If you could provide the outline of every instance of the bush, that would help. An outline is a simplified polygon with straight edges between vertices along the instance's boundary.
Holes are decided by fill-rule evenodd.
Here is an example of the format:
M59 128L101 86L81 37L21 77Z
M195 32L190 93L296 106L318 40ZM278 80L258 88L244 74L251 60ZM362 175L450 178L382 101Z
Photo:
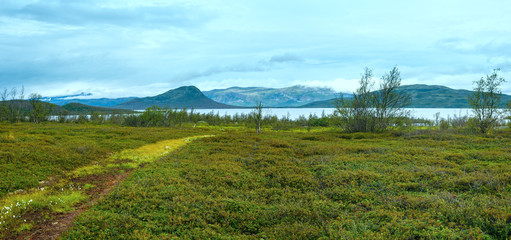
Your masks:
M441 118L439 127L441 130L445 130L449 129L451 124L450 124L448 120L442 119Z

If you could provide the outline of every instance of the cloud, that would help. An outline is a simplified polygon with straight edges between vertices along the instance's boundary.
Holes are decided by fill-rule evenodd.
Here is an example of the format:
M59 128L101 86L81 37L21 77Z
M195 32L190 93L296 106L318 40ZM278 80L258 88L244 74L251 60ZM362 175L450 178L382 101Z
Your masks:
M497 38L495 37L487 39L483 37L483 38L474 39L454 38L447 38L438 40L436 44L439 48L445 50L463 54L478 54L490 57L498 57L505 56L509 57L511 54L511 42L506 38Z
M186 82L194 79L212 76L224 73L233 73L256 72L260 72L267 71L270 66L263 64L259 64L248 65L246 64L238 64L229 66L215 67L210 68L202 71L190 71L179 74L171 78L173 82Z
M8 5L0 8L0 13L5 17L24 19L56 24L81 26L102 24L109 25L113 25L125 27L129 26L152 27L195 27L204 24L212 19L213 15L198 6L180 5L176 4L170 5L142 6L133 7L128 5L119 3L114 7L106 5L102 5L100 1L43 0L20 6Z
M321 81L317 80L301 81L294 82L294 84L298 85L302 85L314 87L325 87L333 89L337 92L350 93L354 91L355 91L358 86L359 79L345 79L340 78L336 79L330 80L325 80Z
M289 53L285 53L280 55L275 55L270 58L269 62L272 63L278 63L295 62L302 62L303 60L302 58L294 54Z
M267 72L277 67L276 64L282 63L301 62L304 60L296 55L289 53L278 55L274 55L268 60L261 60L254 63L240 63L231 65L211 67L211 68L201 71L190 71L178 74L172 78L172 81L179 82L184 82L189 81L195 79L207 77L221 74L226 73L237 73L260 72Z

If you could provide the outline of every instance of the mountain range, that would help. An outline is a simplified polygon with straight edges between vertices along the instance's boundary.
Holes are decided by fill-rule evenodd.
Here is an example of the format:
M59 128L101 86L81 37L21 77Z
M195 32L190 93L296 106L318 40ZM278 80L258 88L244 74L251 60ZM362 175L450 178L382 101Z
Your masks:
M339 94L328 88L320 88L300 86L295 86L287 88L273 88L251 87L247 88L235 87L224 89L218 89L202 92L194 86L186 86L174 89L155 96L138 98L94 99L75 99L65 98L66 103L74 102L83 104L86 100L86 105L101 106L111 108L135 110L142 110L154 106L174 108L216 109L237 108L254 107L260 100L265 107L286 107L309 108L330 108L335 107L333 103L335 99ZM417 84L401 86L398 90L411 95L412 99L412 104L407 107L414 108L466 108L470 107L468 103L468 96L473 92L468 90L458 90L449 88L444 86L434 85ZM504 104L511 101L511 96L503 94L502 101ZM58 104L63 104L62 99L54 100L50 99L47 101ZM351 94L342 94L350 98Z
M468 90L458 90L449 88L444 86L436 85L414 84L416 85L405 85L398 88L398 91L411 95L412 103L407 108L470 108L468 101L468 96L473 92ZM300 106L304 108L331 108L335 107L334 102L335 98L326 100L313 102ZM503 108L505 104L511 101L511 96L509 95L503 94L501 100Z
M281 88L246 87L233 87L225 89L216 89L209 91L204 91L205 95L215 101L226 104L245 107L254 107L260 100L266 107L297 107L312 102L325 100L338 97L338 93L330 88L311 87L301 86L291 86L293 87Z
M78 103L91 106L104 107L109 107L117 105L125 102L135 98L136 97L113 98L86 99L78 98L76 97L92 96L92 93L85 93L83 92L79 94L68 95L49 97L45 97L41 98L41 101L51 103L62 106L71 103Z

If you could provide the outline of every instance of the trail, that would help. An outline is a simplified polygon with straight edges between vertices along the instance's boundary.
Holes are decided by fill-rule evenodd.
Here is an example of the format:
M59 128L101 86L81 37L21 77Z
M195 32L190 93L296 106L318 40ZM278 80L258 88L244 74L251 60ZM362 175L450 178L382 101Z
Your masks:
M53 218L49 221L44 221L43 224L36 226L28 233L18 236L17 239L59 239L62 234L72 227L77 216L89 209L106 196L126 178L130 173L146 164L159 159L163 156L168 154L198 138L211 137L208 135L199 136L167 140L151 144L145 145L136 149L124 150L108 158L101 166L110 166L121 159L125 161L128 160L132 167L131 169L117 174L109 174L109 173L97 175L99 167L94 167L95 171L84 177L82 175L78 180L80 184L93 183L97 186L92 191L88 192L89 200L75 207L73 211L62 213L53 213ZM74 174L82 174L88 169L92 169L91 165L74 170ZM127 163L116 163L119 165Z

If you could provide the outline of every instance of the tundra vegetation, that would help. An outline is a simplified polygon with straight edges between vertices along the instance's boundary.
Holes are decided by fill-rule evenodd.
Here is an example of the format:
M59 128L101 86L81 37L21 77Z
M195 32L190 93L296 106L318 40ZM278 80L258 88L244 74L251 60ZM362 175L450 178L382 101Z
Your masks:
M29 111L52 110L38 107L37 95L29 96L33 110L26 111L12 99L1 102L0 148L0 239L40 238L58 236L65 239L389 239L511 239L511 130L504 125L502 114L483 134L478 121L464 116L436 120L413 119L400 110L408 100L392 90L400 83L399 71L395 68L381 78L383 91L372 93L372 73L368 68L363 75L360 87L351 99L341 99L340 103L353 108L330 116L308 116L293 120L288 117L257 116L258 108L251 114L223 116L214 113L200 114L190 110L165 109L154 107L137 114L118 115L93 113L76 117L37 118Z

